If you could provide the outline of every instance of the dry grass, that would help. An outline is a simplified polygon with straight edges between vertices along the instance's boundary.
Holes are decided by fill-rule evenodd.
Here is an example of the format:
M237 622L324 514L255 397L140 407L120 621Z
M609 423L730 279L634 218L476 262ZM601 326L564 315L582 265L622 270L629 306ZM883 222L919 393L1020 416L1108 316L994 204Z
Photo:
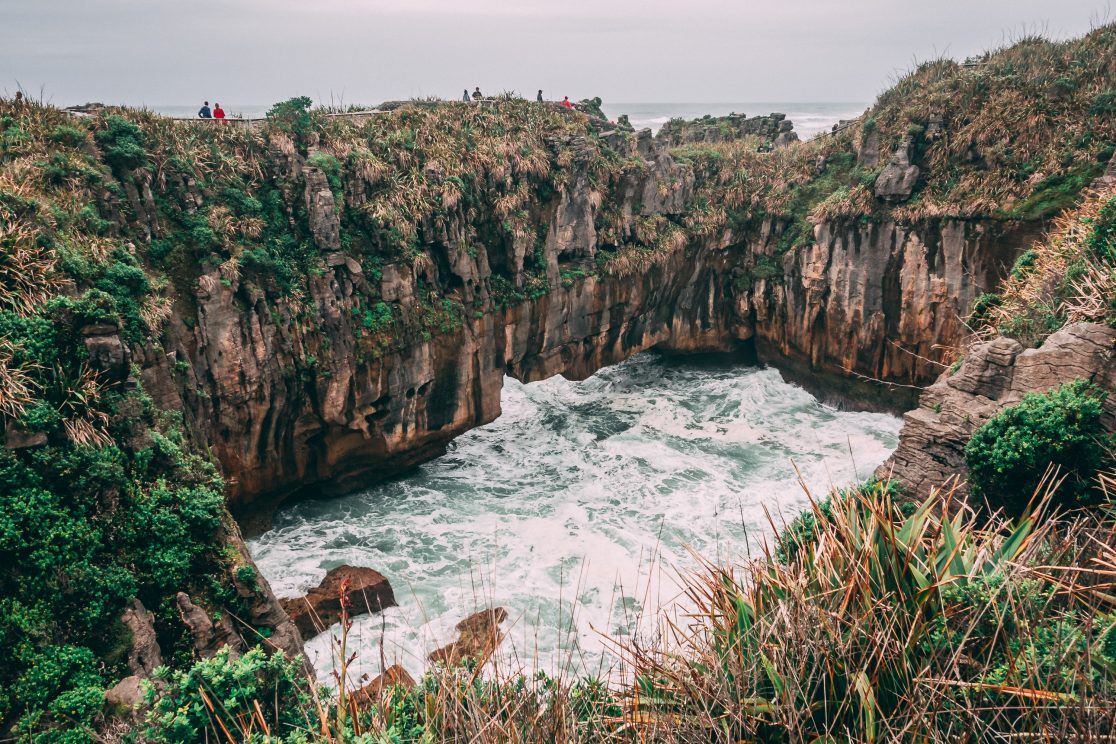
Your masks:
M706 565L687 579L686 614L658 615L658 632L630 636L615 645L631 675L608 686L598 681L526 676L481 659L450 667L434 666L415 687L387 686L369 698L347 693L338 705L319 694L304 714L308 740L339 743L359 734L376 741L425 742L995 741L1022 738L1095 740L1110 735L1116 723L1116 531L1111 515L1051 515L1042 507L1056 480L1050 475L1037 490L1036 507L1017 523L980 516L958 503L950 486L937 491L914 509L900 510L882 487L831 495L829 508L814 503L815 528L779 538L790 558L777 559L773 550L737 568ZM229 739L214 725L214 740L233 742L263 730L263 721L245 715ZM341 638L335 644L339 682L345 678L347 624L343 621Z
M627 710L655 739L689 741L785 740L920 741L992 740L1021 733L1053 739L1110 734L1116 718L1116 598L1110 593L1116 576L1116 533L1111 522L1095 518L1060 521L1032 516L1015 526L996 519L984 524L964 507L958 512L949 489L937 492L910 517L903 517L884 493L855 494L840 503L816 534L787 565L768 555L739 572L713 566L690 582L689 595L697 610L687 625L666 625L664 642L650 649L629 644L622 648L639 676Z
M1033 248L1005 281L996 298L980 319L978 330L981 336L988 337L1002 333L1035 344L1065 323L1083 321L1103 323L1111 321L1116 313L1116 264L1113 260L1116 237L1110 237L1108 250L1102 248L1103 239L1097 237L1097 228L1113 218L1103 216L1113 210L1116 203L1116 186L1089 195L1079 207L1058 217L1046 239Z

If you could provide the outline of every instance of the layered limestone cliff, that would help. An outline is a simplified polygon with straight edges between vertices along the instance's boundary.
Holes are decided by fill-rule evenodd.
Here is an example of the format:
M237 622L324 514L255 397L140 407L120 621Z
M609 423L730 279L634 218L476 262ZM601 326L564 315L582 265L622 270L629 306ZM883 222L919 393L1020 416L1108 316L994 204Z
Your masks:
M781 256L778 276L757 280L751 291L737 292L740 335L754 334L762 359L802 371L890 382L902 387L889 389L898 403L910 399L902 393L933 380L970 334L963 320L978 295L996 286L1019 254L1042 233L1036 225L980 220L935 220L916 225L902 225L892 222L840 224L825 222L815 226L813 245ZM777 234L767 231L746 249L752 261L776 255Z
M233 507L272 506L285 496L308 487L316 493L343 491L439 455L452 437L497 418L504 375L531 382L559 374L576 380L646 349L758 351L762 359L823 380L871 378L910 386L930 382L965 332L961 319L977 293L995 284L1026 245L1033 227L987 221L930 221L918 226L822 222L810 247L779 252L786 223L767 218L756 228L729 228L696 237L677 226L694 201L694 168L671 157L669 144L677 133L653 140L646 131L622 138L605 131L602 138L626 157L642 162L604 188L593 184L581 140L557 143L558 155L571 154L573 165L564 187L531 209L543 231L533 244L517 239L489 242L472 238L488 216L460 210L423 224L419 252L371 271L343 243L339 211L361 207L366 187L353 178L338 189L315 164L317 151L283 154L278 177L288 184L288 198L302 200L325 269L308 277L306 293L292 300L221 265L208 269L178 295L161 344L133 349L146 389L162 408L185 411L193 430L228 474ZM862 405L898 409L908 401L904 389L876 388L860 396ZM392 336L385 344L367 331L367 312L389 306ZM741 280L765 260L777 260L781 273L749 282ZM616 245L616 236L652 247L631 251ZM786 130L778 118L764 125L776 136Z

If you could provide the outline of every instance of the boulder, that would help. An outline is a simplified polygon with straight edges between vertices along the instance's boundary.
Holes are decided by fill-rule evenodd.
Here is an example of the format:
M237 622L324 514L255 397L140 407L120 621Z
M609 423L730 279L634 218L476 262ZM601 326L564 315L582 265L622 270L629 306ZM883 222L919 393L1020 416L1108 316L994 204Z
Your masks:
M911 145L910 139L906 138L893 153L888 163L878 177L875 183L875 196L886 201L895 203L904 201L911 196L919 178L921 171L918 166L911 164L909 157Z
M458 638L449 644L432 652L428 657L430 661L448 666L456 666L468 657L482 663L487 659L503 640L503 634L499 626L507 619L507 611L502 606L480 611L471 615L457 624Z
M9 422L5 431L5 446L9 449L17 450L41 446L47 444L48 438L46 432L37 432L29 431L13 423Z
M350 601L349 611L350 617L373 613L397 605L390 583L381 573L369 568L343 565L330 570L320 584L301 598L281 600L283 608L305 638L312 637L340 620L342 586L347 580L347 589Z
M83 343L87 350L92 368L117 381L123 380L128 377L131 359L129 351L120 336L118 327L111 325L93 325L82 328Z
M355 695L360 705L378 702L382 696L385 690L394 686L413 687L416 683L409 673L400 664L394 664L357 691Z
M105 704L110 708L115 708L124 711L130 711L139 708L144 702L144 693L142 683L142 678L136 675L130 675L105 692Z

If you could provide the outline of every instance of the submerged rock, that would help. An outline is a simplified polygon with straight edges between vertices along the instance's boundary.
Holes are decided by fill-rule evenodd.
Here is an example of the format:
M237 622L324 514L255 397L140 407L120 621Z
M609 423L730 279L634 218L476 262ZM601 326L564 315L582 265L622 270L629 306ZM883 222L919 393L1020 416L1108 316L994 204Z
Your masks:
M503 634L499 626L507 619L507 612L502 606L476 612L457 624L458 638L449 644L432 652L428 657L430 661L448 666L459 665L464 659L469 658L482 662L487 659L503 640Z
M390 583L381 573L369 568L343 565L330 570L320 584L301 598L281 600L283 608L305 638L311 637L339 621L341 617L341 598L343 582L348 582L347 589L350 600L349 617L373 613L397 605Z

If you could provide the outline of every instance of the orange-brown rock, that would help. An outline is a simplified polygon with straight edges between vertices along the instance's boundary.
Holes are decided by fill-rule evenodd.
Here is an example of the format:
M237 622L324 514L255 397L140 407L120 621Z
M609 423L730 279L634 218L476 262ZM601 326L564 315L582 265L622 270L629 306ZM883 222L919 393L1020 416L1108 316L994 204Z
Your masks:
M379 702L386 690L394 686L413 687L416 683L412 676L400 664L394 664L361 688L355 694L358 704L362 706Z
M330 570L320 584L302 597L281 600L283 608L305 639L318 634L340 620L342 608L342 591L346 580L349 600L349 613L351 617L377 612L396 605L393 591L387 579L375 570L368 568L343 565Z
M467 658L482 662L488 659L502 641L504 636L499 626L507 619L507 613L503 606L480 611L469 616L454 626L458 633L457 639L447 645L432 652L428 657L430 661L447 666L456 666Z

